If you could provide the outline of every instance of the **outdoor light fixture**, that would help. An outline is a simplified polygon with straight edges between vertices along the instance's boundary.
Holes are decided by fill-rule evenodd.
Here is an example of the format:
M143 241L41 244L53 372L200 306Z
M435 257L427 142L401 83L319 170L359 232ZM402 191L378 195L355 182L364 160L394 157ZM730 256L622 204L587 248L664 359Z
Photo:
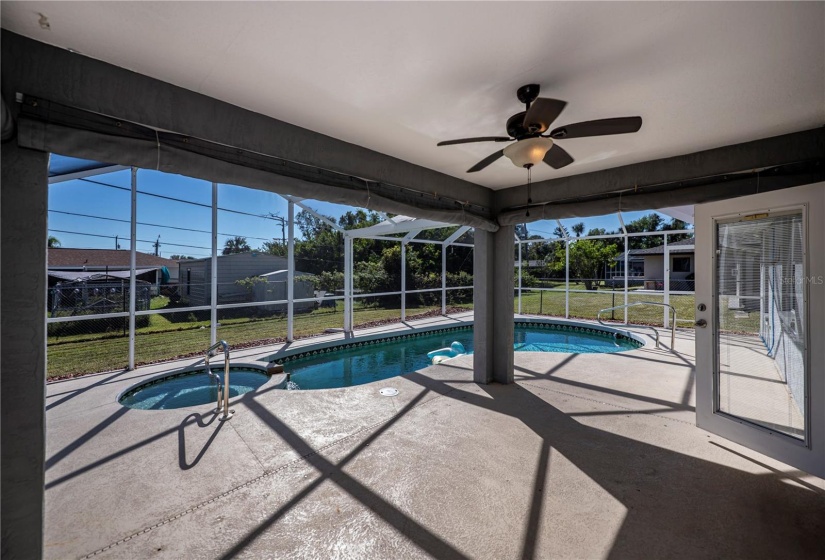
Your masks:
M511 144L503 149L503 154L507 157L518 167L525 167L535 165L543 161L546 154L552 147L554 143L551 138L535 137L521 140Z

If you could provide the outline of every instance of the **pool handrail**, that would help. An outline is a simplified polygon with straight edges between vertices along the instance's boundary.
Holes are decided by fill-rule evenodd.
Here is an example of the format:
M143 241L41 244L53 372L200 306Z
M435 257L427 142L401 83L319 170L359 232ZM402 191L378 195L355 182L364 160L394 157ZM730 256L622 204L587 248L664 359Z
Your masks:
M643 305L651 305L669 308L672 314L671 339L671 345L670 350L674 352L675 344L675 332L677 321L677 316L675 308L671 305L660 302L654 302L643 301L602 309L597 314L597 320L601 325L608 326L612 326L602 321L601 314L605 312ZM656 348L659 349L659 334L657 329L651 325L633 324L627 323L627 327L648 328L654 332Z
M226 341L221 340L210 346L206 351L204 359L206 373L218 380L218 389L217 406L215 412L217 413L221 412L221 403L223 406L223 412L219 419L221 421L228 420L234 414L234 410L229 410L230 376L230 347ZM224 379L222 389L219 376L211 371L209 363L210 358L216 355L214 351L220 347L222 347L224 355Z

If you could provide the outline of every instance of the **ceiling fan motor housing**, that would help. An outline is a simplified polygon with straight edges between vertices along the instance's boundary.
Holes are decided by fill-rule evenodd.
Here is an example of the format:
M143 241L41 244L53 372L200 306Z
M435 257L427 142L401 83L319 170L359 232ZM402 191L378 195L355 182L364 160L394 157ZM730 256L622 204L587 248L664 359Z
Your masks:
M540 85L536 84L530 84L519 87L517 91L517 96L520 102L527 104L531 103L538 97L540 90Z
M530 123L525 126L524 119L527 111L523 111L512 116L508 119L506 127L508 134L513 138L520 140L526 137L530 137L537 136L547 128L539 124L534 124Z

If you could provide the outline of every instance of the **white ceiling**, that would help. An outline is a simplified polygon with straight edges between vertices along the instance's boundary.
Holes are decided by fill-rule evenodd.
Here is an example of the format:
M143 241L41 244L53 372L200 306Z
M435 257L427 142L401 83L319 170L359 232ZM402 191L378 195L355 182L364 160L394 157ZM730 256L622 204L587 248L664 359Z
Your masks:
M641 115L645 123L638 134L561 141L577 162L558 172L544 165L532 173L536 181L701 150L825 125L825 3L674 3L460 2L456 3L334 2L2 2L2 27L40 41L57 45L307 128L496 189L524 183L526 174L504 158L479 173L466 175L464 170L504 145L493 143L436 147L437 141L461 137L504 134L505 119L522 109L514 90L526 83L541 83L543 96L566 100L569 104L555 125L607 117ZM41 29L39 12L48 18L50 30Z

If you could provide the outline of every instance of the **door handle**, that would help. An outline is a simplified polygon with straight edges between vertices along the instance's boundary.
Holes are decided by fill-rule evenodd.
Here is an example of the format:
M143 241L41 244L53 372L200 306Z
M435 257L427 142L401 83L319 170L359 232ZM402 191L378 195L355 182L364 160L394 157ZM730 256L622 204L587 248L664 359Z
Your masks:
M705 328L707 325L707 321L704 319L700 319L695 321L695 326L701 328Z

